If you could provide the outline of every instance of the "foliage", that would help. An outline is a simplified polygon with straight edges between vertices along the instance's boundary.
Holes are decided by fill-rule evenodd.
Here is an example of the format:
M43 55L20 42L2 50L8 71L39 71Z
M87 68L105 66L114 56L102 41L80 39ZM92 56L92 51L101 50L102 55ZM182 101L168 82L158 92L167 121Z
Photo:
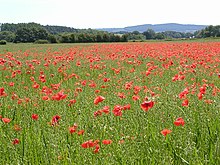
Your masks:
M46 40L47 40L49 35L49 33L43 28L34 28L36 27L30 28L24 28L26 27L17 29L16 34L15 32L16 36L14 41L15 43L20 42L25 42L23 43L30 42L35 42L37 40L41 40L39 39Z
M6 45L7 43L7 41L5 40L0 40L0 45Z
M195 35L196 33L196 37L200 38L215 37L220 37L220 25L215 26L211 25L207 27L206 28L196 32Z
M0 142L1 164L109 164L172 164L176 165L183 164L220 164L219 150L220 144L219 116L220 82L219 68L220 42L183 42L179 43L171 42L152 43L123 43L101 44L56 44L50 45L24 44L11 44L4 46L10 51L2 51L0 59L0 132L1 138ZM12 50L9 46L18 47L17 51Z
M36 44L48 44L49 42L50 41L46 40L39 39L34 42Z
M15 33L10 31L0 31L0 40L6 40L8 42L13 42L15 38Z

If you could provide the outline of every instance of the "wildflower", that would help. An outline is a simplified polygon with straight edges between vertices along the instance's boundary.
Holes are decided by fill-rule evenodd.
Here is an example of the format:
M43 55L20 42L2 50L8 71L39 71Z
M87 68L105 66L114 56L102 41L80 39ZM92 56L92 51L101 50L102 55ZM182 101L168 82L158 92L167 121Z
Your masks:
M99 96L95 98L94 101L95 106L96 105L106 99L102 96Z
M58 124L59 121L61 117L58 115L56 115L52 117L52 124L53 126L57 124Z
M94 153L98 153L100 149L100 145L98 144L95 145Z
M186 108L189 104L189 103L188 99L185 99L184 101L183 99L182 106L186 106Z
M101 142L105 145L108 145L112 143L112 140L104 140Z
M81 144L82 147L85 148L90 148L95 146L95 144L92 140L88 140L90 141L87 141Z
M15 138L12 143L14 145L16 145L20 143L20 140L16 138Z
M122 110L124 108L119 105L116 105L112 111L115 116L122 116Z
M154 102L152 101L144 101L141 105L142 110L144 110L146 112L151 108L154 106Z
M74 126L73 127L69 127L69 130L70 134L74 134L72 133L76 132L76 130Z
M161 131L161 134L166 137L166 136L172 132L172 131L168 129L165 129Z
M32 114L32 119L34 120L38 120L39 116L36 114Z
M184 120L180 117L175 120L177 121L174 121L174 125L176 126L180 126L180 125L184 126L185 123Z
M2 86L2 88L0 88L0 96L6 96L5 90Z
M8 123L12 120L8 118L2 118L2 121L7 124Z
M77 131L79 132L77 133L79 136L84 134L85 131L83 130L79 130L81 131Z

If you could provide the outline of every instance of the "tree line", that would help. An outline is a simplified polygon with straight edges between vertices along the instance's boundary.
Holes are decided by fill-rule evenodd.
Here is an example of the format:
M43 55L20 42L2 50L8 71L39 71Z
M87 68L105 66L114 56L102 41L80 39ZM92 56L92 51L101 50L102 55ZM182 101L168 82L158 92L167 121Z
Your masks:
M25 23L11 24L5 23L7 24L2 24L0 34L0 40L4 40L8 42L21 43L35 42L50 43L81 43L104 42L126 42L129 40L148 40L155 39L159 40L162 39L185 38L199 38L216 37L220 37L220 25L214 26L211 25L199 31L192 33L185 33L173 31L157 32L151 29L147 29L145 32L141 33L137 31L129 32L117 32L117 34L108 32L91 29L78 29L62 26L48 26L50 25L43 26L39 24L35 23Z
M76 29L68 27L60 26L48 26L50 25L45 26L35 23L28 23L10 24L6 23L8 24L2 24L0 34L0 40L6 40L7 42L22 43L37 42L42 41L44 44L46 40L49 43L77 43L98 42L126 42L127 40L127 36L126 34L120 35L122 34L116 34L90 29Z

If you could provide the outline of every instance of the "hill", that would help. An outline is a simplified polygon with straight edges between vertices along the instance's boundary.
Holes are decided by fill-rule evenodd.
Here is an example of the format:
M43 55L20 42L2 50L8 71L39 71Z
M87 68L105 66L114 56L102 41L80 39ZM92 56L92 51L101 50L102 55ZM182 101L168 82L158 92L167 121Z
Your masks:
M203 29L208 26L206 25L202 25L186 24L168 23L164 24L146 24L133 26L129 26L122 28L100 28L96 30L100 30L110 32L129 32L138 31L142 33L148 29L151 29L155 31L156 32L172 31L181 32L192 32L192 33L199 30Z

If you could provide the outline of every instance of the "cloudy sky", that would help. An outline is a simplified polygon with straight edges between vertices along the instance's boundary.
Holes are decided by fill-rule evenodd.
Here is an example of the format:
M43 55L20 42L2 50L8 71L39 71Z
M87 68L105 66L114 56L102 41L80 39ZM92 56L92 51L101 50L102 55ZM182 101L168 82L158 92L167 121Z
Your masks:
M0 0L0 23L22 23L35 22L44 25L59 25L77 28L100 28L121 27L145 24L177 23L186 24L213 25L219 25L220 23L219 0L146 0L75 0Z

